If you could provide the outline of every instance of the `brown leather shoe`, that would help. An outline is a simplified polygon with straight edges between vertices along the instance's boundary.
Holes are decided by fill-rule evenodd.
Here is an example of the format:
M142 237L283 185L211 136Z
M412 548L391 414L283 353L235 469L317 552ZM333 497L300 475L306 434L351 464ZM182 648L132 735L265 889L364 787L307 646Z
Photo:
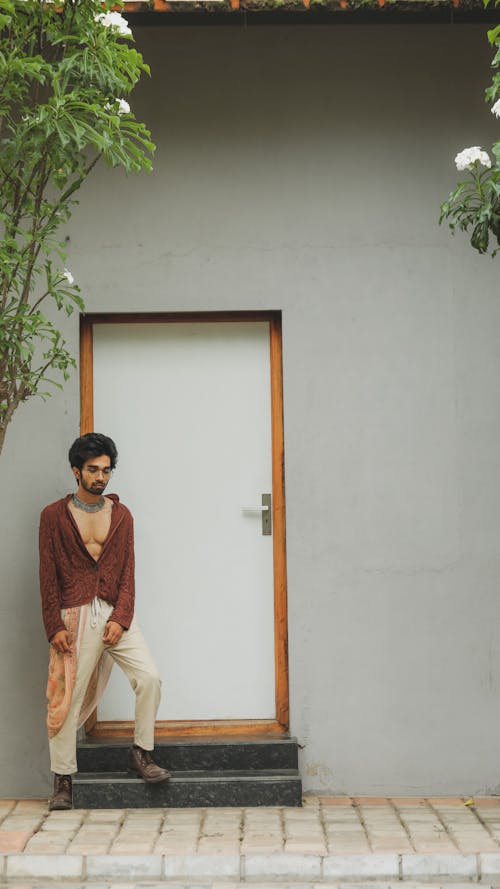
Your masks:
M134 745L129 752L129 768L137 773L144 780L149 783L158 783L166 780L171 777L169 771L157 765L152 758L151 753L139 747Z
M49 801L49 805L48 807L50 811L72 809L73 804L72 793L72 779L70 775L62 775L54 774L54 792L52 797Z

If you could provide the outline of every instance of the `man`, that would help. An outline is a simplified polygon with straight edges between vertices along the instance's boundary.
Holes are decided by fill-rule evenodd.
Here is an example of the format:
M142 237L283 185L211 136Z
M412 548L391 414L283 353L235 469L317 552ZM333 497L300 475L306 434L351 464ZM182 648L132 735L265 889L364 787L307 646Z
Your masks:
M53 796L48 806L52 810L72 808L72 776L76 771L76 732L92 710L103 689L113 660L123 669L136 694L134 744L129 753L129 767L147 782L161 782L171 776L154 762L150 752L154 747L154 725L160 697L160 678L134 615L134 544L132 515L115 494L103 495L117 460L117 450L113 441L103 434L90 433L76 440L69 450L69 462L77 483L77 491L46 507L40 516L40 583L44 624L51 648L47 691L49 743L52 770L55 774Z

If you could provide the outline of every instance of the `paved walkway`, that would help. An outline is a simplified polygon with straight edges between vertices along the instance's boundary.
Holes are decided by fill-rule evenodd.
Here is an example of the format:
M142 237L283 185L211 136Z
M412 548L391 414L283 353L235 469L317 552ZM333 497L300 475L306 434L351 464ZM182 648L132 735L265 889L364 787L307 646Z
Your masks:
M407 880L407 886L424 881L435 885L481 881L482 885L500 886L500 798L428 798L363 798L306 796L303 808L247 808L87 810L48 813L44 800L0 801L0 881L35 887L54 879L105 886L148 882L148 886L169 881L177 886L220 886L229 889L250 882L262 889L271 881L280 881L280 885L339 886L383 881L385 888Z

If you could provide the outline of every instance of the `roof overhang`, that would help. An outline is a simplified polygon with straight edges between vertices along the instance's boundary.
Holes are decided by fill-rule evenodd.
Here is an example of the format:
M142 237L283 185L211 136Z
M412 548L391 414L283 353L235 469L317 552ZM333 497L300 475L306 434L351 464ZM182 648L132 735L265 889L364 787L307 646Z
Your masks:
M320 23L330 21L390 23L388 22L483 22L487 25L500 21L500 8L495 9L493 2L486 9L482 0L125 0L124 12L133 23L142 25L205 22L211 24L220 23L237 24L243 15L247 24L251 21L263 24L269 22Z

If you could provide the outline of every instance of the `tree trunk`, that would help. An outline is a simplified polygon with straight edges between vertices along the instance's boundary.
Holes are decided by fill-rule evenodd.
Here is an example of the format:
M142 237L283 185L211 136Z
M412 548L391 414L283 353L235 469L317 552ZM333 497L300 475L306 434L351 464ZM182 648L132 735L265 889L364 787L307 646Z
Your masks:
M20 399L15 398L17 399L10 404L7 409L3 415L0 419L0 455L1 455L5 439L7 428L17 407L18 407L20 403Z
M6 431L8 423L8 421L4 421L0 422L0 455L1 455L5 438Z

